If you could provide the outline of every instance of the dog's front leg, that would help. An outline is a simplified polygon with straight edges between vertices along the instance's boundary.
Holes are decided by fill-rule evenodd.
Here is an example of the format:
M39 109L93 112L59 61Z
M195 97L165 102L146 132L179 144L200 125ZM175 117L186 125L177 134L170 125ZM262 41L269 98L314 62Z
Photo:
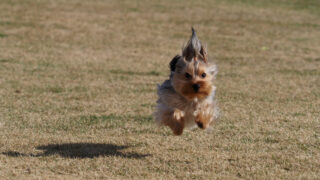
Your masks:
M198 105L197 108L194 113L195 118L195 122L196 122L199 128L204 129L208 128L211 122L213 122L214 118L214 105L209 103L202 103Z
M165 112L163 112L161 116L162 122L164 125L169 126L175 135L181 135L183 132L185 124L184 115L185 114L181 111L177 109L173 110L169 110Z

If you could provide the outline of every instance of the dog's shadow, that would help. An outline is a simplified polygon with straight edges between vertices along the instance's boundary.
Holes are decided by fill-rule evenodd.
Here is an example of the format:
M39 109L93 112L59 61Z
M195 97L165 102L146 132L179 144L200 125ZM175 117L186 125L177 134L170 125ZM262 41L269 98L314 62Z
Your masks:
M150 156L150 154L143 154L132 152L125 153L120 151L122 150L131 147L129 146L124 146L111 144L91 143L68 143L64 144L52 144L41 146L35 147L39 150L40 150L44 151L42 153L34 154L26 154L13 151L2 152L3 155L5 155L13 157L25 156L34 157L42 157L54 155L58 155L65 158L92 158L102 156L116 156L126 158L133 158L137 159L144 158L148 156Z

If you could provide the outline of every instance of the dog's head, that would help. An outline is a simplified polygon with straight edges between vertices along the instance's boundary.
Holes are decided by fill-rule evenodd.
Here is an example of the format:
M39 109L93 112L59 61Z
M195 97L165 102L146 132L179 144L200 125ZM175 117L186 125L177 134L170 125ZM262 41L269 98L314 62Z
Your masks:
M195 98L202 99L208 96L211 92L213 87L212 83L214 79L217 72L217 67L213 64L209 64L208 59L206 48L202 45L200 41L197 37L195 32L192 27L192 34L190 39L186 46L184 47L182 52L182 56L178 55L173 58L169 65L171 70L171 76L172 84L175 90L180 94L186 98L190 100Z

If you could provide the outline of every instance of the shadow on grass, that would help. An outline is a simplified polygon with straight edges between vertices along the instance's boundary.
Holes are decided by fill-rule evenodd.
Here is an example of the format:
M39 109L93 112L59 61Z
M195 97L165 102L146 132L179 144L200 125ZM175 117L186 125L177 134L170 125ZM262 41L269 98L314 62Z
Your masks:
M139 159L147 157L145 156L150 156L150 154L128 153L124 153L119 151L123 149L129 148L129 146L122 146L111 144L88 143L67 143L65 144L51 144L43 146L38 146L37 149L39 150L43 150L44 152L37 154L26 154L13 151L2 152L1 154L13 157L27 156L34 157L42 157L54 155L56 154L62 157L69 158L92 158L102 156L114 156L126 158L132 158Z

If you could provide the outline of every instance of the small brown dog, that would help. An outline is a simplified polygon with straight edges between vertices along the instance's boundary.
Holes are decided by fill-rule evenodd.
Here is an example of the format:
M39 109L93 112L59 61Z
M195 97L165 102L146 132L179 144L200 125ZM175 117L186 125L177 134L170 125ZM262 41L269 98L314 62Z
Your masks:
M171 72L168 80L164 81L162 85L158 86L158 94L159 98L157 102L157 109L154 114L156 122L161 125L169 126L175 135L181 135L185 127L193 127L197 124L201 129L205 129L217 119L218 115L218 109L214 97L216 88L213 84L217 70L216 65L209 63L206 50L197 37L193 27L192 29L192 35L189 41L182 51L182 56L178 55L173 58L169 64Z

